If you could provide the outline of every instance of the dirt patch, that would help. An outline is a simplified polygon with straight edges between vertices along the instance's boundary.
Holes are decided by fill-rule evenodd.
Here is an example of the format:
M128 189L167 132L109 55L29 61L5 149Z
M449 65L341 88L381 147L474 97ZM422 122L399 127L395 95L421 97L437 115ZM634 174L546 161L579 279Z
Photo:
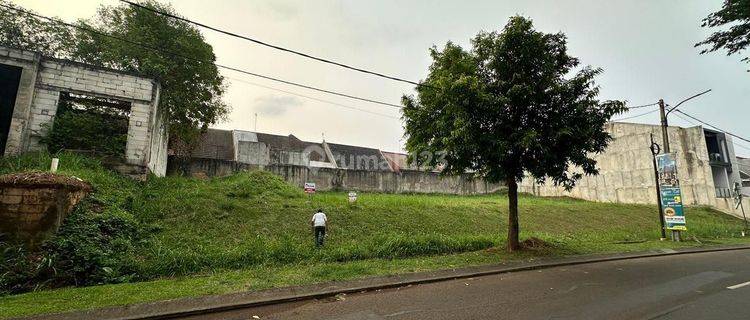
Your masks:
M493 247L483 250L488 253L496 253L505 252L507 249L504 247Z
M556 248L556 246L539 238L535 237L531 237L526 239L525 239L520 242L521 250L528 251L542 251L554 249ZM507 250L504 245L499 247L492 247L484 250L485 252L490 253L497 253L504 252Z
M27 172L25 173L18 173L8 174L0 176L0 187L22 187L39 188L43 187L54 188L61 188L73 190L82 190L91 191L91 185L76 177L62 175L45 172Z
M553 249L554 247L555 246L541 239L535 237L531 237L524 240L520 243L521 247L526 250L546 250Z

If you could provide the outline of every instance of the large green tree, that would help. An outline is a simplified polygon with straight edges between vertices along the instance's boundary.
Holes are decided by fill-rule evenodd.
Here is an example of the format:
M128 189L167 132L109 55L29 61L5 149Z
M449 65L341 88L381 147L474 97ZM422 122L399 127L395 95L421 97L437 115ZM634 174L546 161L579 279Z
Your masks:
M78 32L78 44L73 56L82 61L137 73L157 79L163 87L160 105L167 108L171 131L175 137L191 145L196 136L196 129L212 124L222 119L227 114L228 109L221 99L225 89L223 79L215 63L216 58L212 46L207 43L200 32L194 27L185 22L173 19L142 9L126 5L102 7L95 18L89 21L79 21L83 25L120 38L158 48L158 51L149 49L110 37L88 32ZM140 3L156 10L176 15L175 11L169 6L150 0Z
M428 76L417 89L417 96L404 96L402 100L408 151L422 164L443 167L443 174L461 174L469 172L490 182L507 184L509 201L508 230L508 251L519 250L518 184L527 174L541 184L549 179L555 184L570 189L583 174L597 174L596 162L590 155L604 151L612 137L604 130L604 125L612 116L625 110L623 101L598 101L599 88L594 84L594 77L603 71L589 67L579 68L579 60L567 54L566 37L563 33L548 34L534 30L531 19L517 16L511 18L501 32L481 32L472 41L472 50L468 51L453 43L447 43L441 52L434 46L430 51L433 60Z
M186 23L127 5L101 7L94 18L76 22L81 28L71 28L5 8L0 9L0 45L15 47L42 52L43 54L136 73L155 79L163 86L159 105L167 110L173 147L184 146L183 153L188 153L199 129L217 122L227 115L229 108L221 101L225 90L222 77L215 63L216 57L212 48L196 28ZM148 0L141 4L161 11L176 14L171 6ZM85 29L95 30L113 37L87 31ZM18 7L2 0L3 5Z
M0 45L21 49L40 52L46 56L59 57L70 57L72 48L71 37L63 36L68 34L66 27L46 21L37 18L26 14L20 14L17 10L7 8L23 9L23 8L5 0L0 0L0 5L5 6L0 8Z
M750 0L724 0L722 8L719 11L712 13L703 20L702 27L714 28L728 26L730 27L725 30L715 32L705 40L696 44L696 46L707 46L707 48L702 50L701 54L712 52L722 49L727 49L727 55L736 54L746 49L750 46ZM750 63L750 57L746 57L741 60Z

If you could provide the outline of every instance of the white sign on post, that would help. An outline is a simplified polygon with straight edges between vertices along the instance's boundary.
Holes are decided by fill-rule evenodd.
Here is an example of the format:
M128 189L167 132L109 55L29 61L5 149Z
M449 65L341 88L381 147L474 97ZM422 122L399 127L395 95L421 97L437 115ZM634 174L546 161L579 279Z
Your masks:
M348 195L349 203L355 203L357 199L357 193L355 192L349 192Z
M316 184L314 183L313 183L308 182L304 183L304 192L307 193L311 194L316 192Z

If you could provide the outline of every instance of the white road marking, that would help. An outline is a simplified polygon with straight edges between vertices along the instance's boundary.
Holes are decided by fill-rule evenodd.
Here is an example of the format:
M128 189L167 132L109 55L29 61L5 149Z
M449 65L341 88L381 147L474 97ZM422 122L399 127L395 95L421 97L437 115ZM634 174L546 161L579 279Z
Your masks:
M727 287L727 289L733 290L736 289L746 286L750 285L750 281L742 283Z

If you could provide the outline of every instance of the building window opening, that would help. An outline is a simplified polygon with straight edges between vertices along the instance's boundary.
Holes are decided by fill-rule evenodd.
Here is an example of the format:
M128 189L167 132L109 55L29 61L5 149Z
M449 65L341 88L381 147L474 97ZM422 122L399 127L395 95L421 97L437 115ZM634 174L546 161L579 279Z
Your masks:
M710 162L717 163L729 163L725 155L726 145L726 141L723 134L711 132L705 132L705 136L707 148L708 153Z
M65 92L61 92L57 112L53 122L42 142L46 144L49 151L54 152L62 150L69 150L81 152L89 152L106 156L124 157L127 142L131 104L128 102Z

